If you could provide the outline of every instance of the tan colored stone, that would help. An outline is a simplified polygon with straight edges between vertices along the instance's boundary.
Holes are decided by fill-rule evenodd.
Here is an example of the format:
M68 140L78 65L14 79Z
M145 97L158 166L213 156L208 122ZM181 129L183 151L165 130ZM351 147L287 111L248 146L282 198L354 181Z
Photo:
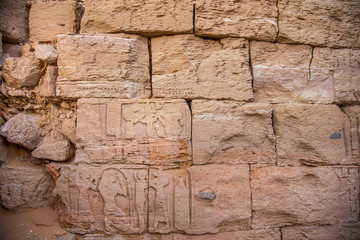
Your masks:
M56 182L56 186L53 192L54 197L58 198L60 202L57 207L61 214L60 220L69 232L79 234L100 233L113 234L117 233L128 234L141 233L146 230L147 216L147 202L148 170L146 166L106 165L93 166L92 165L65 165L61 166L61 174Z
M49 135L45 136L32 153L32 156L38 158L51 160L56 161L65 161L70 159L73 155L74 151L73 147L68 139L67 139L61 134L57 132L53 131Z
M189 234L216 233L220 231L224 231L246 229L250 228L251 209L249 175L249 166L234 166L209 165L205 166L194 166L187 169L176 169L172 170L150 169L149 190L149 232L165 233L183 231Z
M308 44L318 46L339 47L360 48L360 2L357 0L342 1L324 0L296 0L292 1L284 0L279 0L278 4L279 10L279 36L277 40L280 42L289 43L295 43Z
M192 100L192 122L193 164L221 163L231 164L242 163L271 163L275 161L275 139L272 126L272 107L268 104L245 104L227 101L226 102L214 101Z
M350 122L347 116L342 112L338 106L332 105L283 104L284 105L274 105L274 114L273 121L276 138L276 142L277 155L281 158L280 161L289 164L297 164L297 161L307 164L321 165L324 164L350 164L354 163L351 157L350 130Z
M189 108L185 100L139 100L95 99L81 99L78 101L77 122L77 143L76 162L97 163L127 163L165 165L191 160L191 116Z
M7 58L14 57L21 57L22 55L22 47L21 45L5 43L3 41L2 46L2 54L0 60L0 65L3 66L5 65L5 61Z
M36 3L31 6L29 17L30 39L35 42L51 42L57 40L57 35L62 34L73 34L78 33L80 24L80 20L82 13L82 6L78 3L74 1L49 1L51 2Z
M359 201L358 196L359 192L358 169L341 167L337 168L323 167L264 167L253 169L251 175L252 201L253 218L252 225L254 229L292 225L321 225L356 221L359 214Z
M6 58L5 63L3 70L3 76L6 82L8 87L14 88L29 87L33 87L37 85L40 79L44 72L45 68L44 64L36 58L34 53L30 52L24 56L20 58Z
M360 224L342 224L344 225L320 226L298 226L288 227L282 228L283 240L305 240L309 239L316 240L337 240L341 239L352 240L358 240L360 235Z
M56 97L56 81L58 74L58 69L56 66L52 66L51 65L47 66L45 75L41 78L41 80L39 84L39 95L45 97Z
M343 49L314 48L313 58L311 66L311 76L310 81L318 83L316 85L325 84L333 87L335 92L335 102L342 105L356 103L360 103L360 50Z
M29 113L22 112L22 113L17 114L8 120L1 128L0 134L5 137L6 137L9 142L17 144L26 148L33 151L42 139L41 132L41 122L40 118L37 114Z
M249 60L248 41L241 39L223 39L219 41L199 38L192 35L179 35L175 36L165 36L151 39L152 57L152 79L153 93L155 97L178 98L184 98L189 99L198 98L221 99L229 99L243 101L247 101L252 99L252 90L251 85L252 79L249 66Z
M351 141L352 156L355 162L360 162L360 105L355 105L353 106L346 106L342 108L342 109L349 118L350 119L351 127L350 129Z
M3 207L10 210L16 210L26 208L40 208L48 205L48 200L50 196L51 178L50 176L41 165L37 166L23 162L13 161L0 167L0 193Z
M2 0L0 6L0 31L3 35L3 39L7 42L16 43L22 43L26 41L28 37L28 33L29 29L28 24L28 13L29 11L27 5L27 0Z
M57 52L55 48L53 46L49 45L41 44L37 44L35 47L35 56L39 59L46 62L47 63L51 64L52 63L56 63L57 57Z
M66 118L62 123L60 128L60 132L73 143L75 144L76 140L76 118L74 117L70 118Z
M191 33L193 30L193 4L191 0L180 1L174 0L163 1L161 0L154 0L140 1L134 0L128 1L106 0L86 0L86 4L85 13L82 22L81 31L87 33L113 33L118 32L139 33L143 35L153 36L158 35L181 33Z
M270 41L274 41L277 35L278 30L277 23L277 15L276 0L223 0L219 1L211 0L196 0L195 5L195 34L208 37L222 37L226 36L237 37L242 37L252 39Z
M57 80L57 96L64 98L103 97L126 98L146 98L150 96L150 85L149 62L148 44L146 38L134 35L120 34L112 34L110 35L83 35L61 36L58 41L58 58L59 76Z

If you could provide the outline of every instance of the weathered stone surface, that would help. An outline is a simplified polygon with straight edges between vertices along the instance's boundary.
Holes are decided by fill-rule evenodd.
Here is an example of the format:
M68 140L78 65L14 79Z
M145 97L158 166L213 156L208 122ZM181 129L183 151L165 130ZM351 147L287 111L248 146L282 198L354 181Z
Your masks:
M0 31L3 35L3 39L7 42L17 43L21 42L21 43L26 41L28 37L28 13L27 0L2 0L0 6Z
M268 104L245 104L227 101L228 102L197 100L192 100L192 122L193 164L220 163L232 164L237 163L267 163L274 162L275 158L275 139L272 127L272 107Z
M55 63L57 59L57 52L55 48L53 46L49 45L41 44L37 44L35 47L35 56L39 59L46 62L47 63Z
M56 66L52 66L51 65L47 66L45 75L42 77L38 87L39 91L39 95L45 97L56 97L56 82L58 74L58 69Z
M149 190L149 232L165 233L183 231L190 234L215 233L221 231L248 229L250 228L251 209L249 175L249 166L229 166L209 165L207 166L194 166L187 169L162 170L154 169L150 169ZM212 192L216 197L212 200L203 199L195 196L202 192Z
M253 169L251 175L252 201L253 218L252 227L256 229L267 227L275 227L287 225L319 225L356 221L359 213L359 202L358 195L359 191L358 174L358 168L302 167L264 167Z
M251 85L252 79L249 66L249 60L248 41L241 39L223 39L219 41L199 38L192 35L179 35L175 36L165 36L151 39L152 57L152 79L153 93L155 97L178 98L184 98L188 99L197 98L222 99L229 99L243 101L247 101L252 99L252 90Z
M1 135L0 137L0 166L1 166L13 160L16 161L26 162L31 163L38 163L38 160L31 156L31 151L30 151L19 146L18 145L7 142Z
M41 133L41 123L40 118L37 114L23 112L18 114L17 114L8 120L1 128L0 134L8 139L7 141L17 144L26 148L30 150L34 150L42 138Z
M30 39L35 42L47 42L56 41L57 35L62 34L73 34L78 33L80 25L80 21L82 13L82 8L80 4L74 1L49 1L51 2L36 3L31 6L29 17Z
M347 106L342 108L342 109L346 114L349 117L351 125L350 132L351 138L351 142L352 156L355 162L360 162L360 105L356 105L352 106Z
M3 70L3 76L8 86L12 88L31 87L36 86L44 72L45 68L44 64L36 58L34 53L30 52L24 56L20 58L9 58L5 60L5 64Z
M10 210L15 210L23 208L40 208L48 205L48 199L50 195L51 178L42 166L37 166L22 162L13 161L0 167L0 193L3 207L4 207Z
M191 146L190 142L191 136L191 116L189 108L185 100L139 100L95 99L78 99L77 122L77 143L76 162L99 163L126 163L149 164L162 164L166 165L191 160Z
M191 0L179 1L174 0L164 1L159 0L135 1L99 0L86 0L85 14L82 20L81 32L111 33L120 32L139 33L143 35L153 36L157 35L181 33L191 33L193 30L193 4Z
M146 98L150 96L149 56L147 39L139 36L122 34L113 34L111 35L99 35L97 36L83 35L61 36L58 41L58 58L59 76L57 80L57 96L65 98L100 97L133 98Z
M300 45L277 44L265 42L252 41L250 46L251 52L251 61L253 70L254 82L253 80L254 95L255 101L277 103L294 101L296 98L307 85L310 77L309 72L312 48L310 46Z
M73 147L68 139L67 139L61 134L57 132L53 131L49 135L45 136L32 153L32 157L33 156L37 158L46 159L56 161L65 161L70 159L73 155L74 151Z
M216 37L222 37L226 36L237 37L243 37L251 39L270 41L274 41L277 35L278 30L277 23L277 15L276 0L223 0L219 1L209 0L196 0L195 5L195 34L203 36Z
M333 86L335 93L335 103L344 105L345 104L360 103L360 50L344 49L314 48L313 58L311 66L311 75L310 82L317 82L319 86L322 83Z
M97 166L85 165L65 165L61 166L61 174L56 182L56 186L52 194L59 199L60 203L57 207L61 214L60 220L66 227L69 232L81 234L103 232L107 234L121 233L126 234L141 233L146 229L147 215L147 198L148 170L146 166L106 165Z
M280 161L290 164L296 164L298 159L301 163L318 165L325 164L349 164L354 163L351 157L350 130L350 122L347 116L335 105L330 105L285 104L281 105L274 105L274 115L273 119L277 145L277 155L282 158Z
M2 43L2 54L0 60L0 65L3 66L4 66L5 62L6 59L12 57L21 57L22 55L22 47L21 45L5 43Z
M337 240L341 239L352 240L358 240L360 235L360 224L343 224L345 225L321 226L300 226L288 227L282 228L283 240L304 240L306 239L319 240L327 239L325 240Z
M72 117L70 118L66 118L62 123L59 131L67 138L73 143L75 144L76 140L76 117Z
M278 4L279 10L279 34L278 41L288 43L297 43L308 44L318 46L341 47L360 48L360 2L357 0L342 1L322 0L307 0L303 1L299 0L292 1L284 0L279 0Z

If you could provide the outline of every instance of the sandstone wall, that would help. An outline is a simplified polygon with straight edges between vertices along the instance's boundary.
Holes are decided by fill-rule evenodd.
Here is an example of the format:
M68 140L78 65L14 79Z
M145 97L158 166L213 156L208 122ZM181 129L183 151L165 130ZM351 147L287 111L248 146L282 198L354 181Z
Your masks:
M18 0L0 2L0 53L1 57L0 92L0 239L140 239L145 240L266 239L360 239L360 189L360 2L356 0L236 0L131 0L127 1L107 0L24 1Z

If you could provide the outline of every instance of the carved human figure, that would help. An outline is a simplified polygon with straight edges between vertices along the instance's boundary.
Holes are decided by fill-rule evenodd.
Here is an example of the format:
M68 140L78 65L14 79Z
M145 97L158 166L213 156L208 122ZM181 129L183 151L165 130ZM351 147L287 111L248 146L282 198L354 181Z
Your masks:
M104 200L104 215L126 216L125 212L117 206L116 201L116 196L120 195L121 196L128 197L129 195L128 190L128 186L126 178L122 172L116 169L107 169L103 171L101 179L98 188L100 193Z
M159 223L164 223L166 226L166 228L169 228L170 222L167 206L167 199L166 188L169 184L169 179L165 176L154 176L154 178L152 179L150 187L154 190L156 195L156 199L154 200L153 213L154 214L151 226L155 231L158 227Z

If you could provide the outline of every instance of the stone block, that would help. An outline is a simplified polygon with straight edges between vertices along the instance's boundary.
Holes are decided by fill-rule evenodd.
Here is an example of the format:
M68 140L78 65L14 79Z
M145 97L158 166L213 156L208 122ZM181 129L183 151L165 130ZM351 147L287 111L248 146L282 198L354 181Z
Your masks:
M178 98L192 99L197 98L220 99L229 99L241 101L248 101L252 99L252 88L251 84L252 80L249 64L249 58L248 41L241 39L223 39L219 41L199 38L192 35L179 35L175 36L165 36L151 39L152 57L152 79L153 93L155 97Z
M352 156L354 161L359 163L360 161L360 105L355 105L351 106L346 106L341 109L346 113L346 115L349 117L351 126L350 128L351 142Z
M7 164L0 167L0 194L2 202L2 206L9 210L17 210L27 208L38 208L47 206L51 194L50 189L52 182L50 175L45 170L42 166L37 166L23 162L17 161L12 161Z
M193 5L192 0L186 0L182 1L172 0L165 1L157 0L138 1L134 0L128 1L106 0L86 0L85 14L82 20L81 31L85 33L113 33L120 32L137 33L150 36L180 33L191 33L193 30Z
M107 165L94 166L93 165L61 165L61 176L56 180L56 186L53 191L53 195L59 199L57 207L61 214L60 221L66 228L68 232L79 234L100 233L113 234L117 233L128 234L142 233L146 230L147 216L147 205L148 170L146 166Z
M58 60L59 76L57 80L57 96L64 98L103 97L126 98L145 98L150 97L150 83L148 42L146 38L134 35L118 34L110 35L83 35L61 36L58 41Z
M219 1L211 0L196 0L195 5L195 34L200 36L213 37L242 37L250 39L269 41L274 41L277 35L278 30L277 21L277 13L276 0L223 0Z
M150 168L149 191L149 231L155 233L166 233L183 231L190 234L216 233L222 231L237 230L250 228L251 209L249 175L249 166L224 166L208 165L206 166L193 166L187 169L171 169L167 170L155 169Z
M296 0L292 1L284 0L279 0L278 4L279 12L279 34L277 41L287 43L296 43L307 44L317 46L339 47L360 48L360 2L357 0L342 1L322 0Z
M252 169L251 178L253 216L252 227L258 229L290 225L322 225L346 222L352 222L358 219L359 211L359 201L358 196L359 192L358 169L341 167L336 168L326 167L264 167Z
M77 149L75 162L100 163L124 163L165 165L177 163L191 160L191 114L188 106L185 100L133 100L101 99L81 99L78 101L77 120Z
M0 31L3 35L3 39L7 42L14 43L23 43L27 40L29 28L28 23L29 10L27 4L27 0L2 0L0 6Z
M43 97L56 97L56 82L58 75L58 69L56 66L52 66L50 65L48 66L47 66L45 75L41 78L39 85L39 95Z
M82 13L82 7L79 3L69 0L71 1L53 1L36 3L32 5L30 10L29 17L30 39L34 42L53 42L57 40L57 35L64 34L74 34L78 33L80 25L80 21Z
M57 52L55 48L53 46L45 44L39 44L35 45L35 55L38 59L50 64L55 63L56 63L57 59Z
M342 112L338 106L334 105L285 104L274 105L274 112L273 121L276 139L276 144L277 154L281 159L278 161L289 164L295 164L299 161L304 164L316 165L339 164L350 164L354 163L351 157L350 130L350 122L347 116Z
M345 224L341 225L321 226L296 226L286 227L282 228L283 240L305 240L309 239L316 240L324 240L322 239L333 240L343 239L350 240L358 240L360 235L360 224Z
M226 101L225 102L215 101L192 100L192 120L193 128L192 132L193 154L193 163L197 164L220 163L231 164L268 163L273 163L275 160L275 139L272 126L272 107L268 104L248 104Z

